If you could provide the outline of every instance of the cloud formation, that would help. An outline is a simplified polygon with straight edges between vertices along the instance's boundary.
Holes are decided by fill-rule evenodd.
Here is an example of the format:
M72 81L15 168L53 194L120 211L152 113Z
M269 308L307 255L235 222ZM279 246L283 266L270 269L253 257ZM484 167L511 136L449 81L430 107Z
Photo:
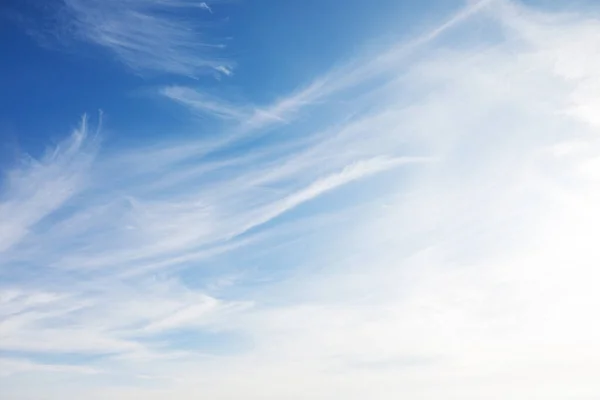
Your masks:
M64 21L79 38L105 48L115 54L124 64L138 72L149 71L195 77L208 71L218 71L226 75L231 75L232 62L223 57L220 50L225 46L221 43L213 42L203 32L202 12L214 13L208 3L189 0L164 1L160 0L63 0Z
M599 18L537 10L509 1L477 2L417 39L392 46L380 55L340 66L300 91L266 106L236 105L189 88L170 87L162 93L188 108L225 119L219 141L190 139L184 143L121 150L116 154L91 152L84 125L42 161L15 167L2 194L2 275L11 277L0 290L0 357L9 377L1 385L13 398L58 398L85 394L87 398L152 399L207 397L272 399L391 398L591 399L600 392L595 374L600 358L597 342L600 326L594 317L600 298L597 291L600 183L596 113ZM49 374L73 378L52 392L23 392L22 382L45 382ZM488 26L490 33L474 40L470 33ZM73 353L85 358L67 362Z

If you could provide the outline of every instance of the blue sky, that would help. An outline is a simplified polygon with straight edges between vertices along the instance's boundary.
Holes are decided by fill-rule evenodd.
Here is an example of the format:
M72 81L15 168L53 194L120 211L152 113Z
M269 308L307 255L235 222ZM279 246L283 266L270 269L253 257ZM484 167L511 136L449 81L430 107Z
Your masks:
M600 10L594 1L480 0L465 1L197 0L8 0L0 10L0 170L0 397L12 400L77 398L102 399L333 399L482 399L593 399L600 394L596 375L600 362L598 310L600 163L600 116Z

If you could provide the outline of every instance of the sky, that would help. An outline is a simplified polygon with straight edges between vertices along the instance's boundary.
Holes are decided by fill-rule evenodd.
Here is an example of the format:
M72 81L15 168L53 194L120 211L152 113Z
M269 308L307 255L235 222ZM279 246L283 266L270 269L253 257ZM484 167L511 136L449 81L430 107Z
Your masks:
M4 0L0 6L0 238L0 398L9 400L110 399L124 400L259 399L435 400L450 399L598 399L600 395L599 246L600 230L600 4L592 0L380 0L369 2L354 0Z

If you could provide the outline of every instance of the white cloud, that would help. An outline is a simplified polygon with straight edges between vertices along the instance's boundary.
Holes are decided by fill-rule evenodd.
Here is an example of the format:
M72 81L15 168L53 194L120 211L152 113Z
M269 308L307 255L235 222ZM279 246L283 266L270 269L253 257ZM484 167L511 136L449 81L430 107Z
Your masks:
M358 91L346 112L337 111L334 90L315 84L321 94L295 95L268 108L288 124L272 134L276 143L257 147L251 156L228 153L234 140L207 149L199 142L96 159L93 177L101 177L102 194L94 187L58 220L47 221L54 229L51 236L32 228L19 239L29 252L25 255L8 246L5 253L37 265L42 276L23 289L17 283L0 294L0 311L4 317L0 345L13 350L93 352L97 348L118 355L89 365L129 381L128 388L102 380L61 387L58 397L87 391L89 398L238 398L348 398L467 399L594 398L600 391L596 377L600 359L597 343L600 327L594 316L600 302L597 292L600 229L597 126L587 107L595 101L596 70L575 61L593 57L600 24L588 16L552 17L501 0L476 9L469 8L426 36L428 49L408 56L406 50L340 69L317 83L346 92ZM265 223L310 201L316 202L308 211L316 225L304 236ZM178 340L166 335L186 329L196 333L196 345L219 345L199 337L209 334L234 342L226 355L177 348ZM464 44L459 40L435 42L454 27L464 32L483 23L503 33ZM358 183L347 202L319 203L321 196L351 182ZM217 295L211 293L232 269L200 283L192 281L233 263L236 279ZM306 125L314 98L333 109L331 116ZM265 136L273 126L260 121L251 133ZM137 168L123 168L119 180L110 178L117 161ZM334 212L343 216L335 224L315 223ZM136 379L141 375L154 379L157 385L149 389ZM268 234L257 239L247 230L261 225ZM235 254L221 263L210 256L236 250ZM377 184L366 178L388 170ZM253 106L232 107L252 116ZM161 183L153 186L139 176L150 176ZM302 122L292 117L298 112L306 113ZM85 245L72 240L74 236L87 239ZM185 268L189 282L175 266ZM231 350L241 343L244 351ZM361 85L381 79L381 84Z
M445 32L456 26L494 1L495 0L476 0L441 25L407 42L403 42L396 46L392 46L381 54L367 59L358 59L340 66L289 95L279 99L266 106L237 106L199 92L191 88L181 87L165 87L160 92L167 97L189 107L194 111L214 115L222 118L238 120L241 124L233 138L238 139L249 132L262 130L274 125L278 125L288 123L297 118L301 111L312 106L323 105L324 101L334 96L370 82L373 79L389 73L395 73L399 62L408 57L417 50L429 44ZM217 70L227 75L231 74L230 69L218 67Z
M204 94L202 94L189 88L176 86L161 88L161 94L171 99L198 111L214 115L220 118L237 120L241 120L246 117L245 112L239 107L225 103L217 98Z
M201 29L202 23L194 20L201 17L193 14L195 7L213 12L207 3L190 0L165 1L161 0L63 0L66 14L66 23L73 27L81 39L104 47L112 52L127 66L137 71L151 71L189 76L194 77L212 70L231 72L232 64L219 55L219 50L223 48L223 44L209 40Z
M227 76L231 76L233 74L233 70L229 67L221 65L216 67L215 66L215 70Z
M422 158L397 158L388 159L383 157L374 159L362 160L347 166L341 171L319 179L303 189L299 190L264 208L257 208L256 212L251 212L249 221L246 225L242 225L236 234L242 233L257 226L259 226L299 206L324 194L354 181L403 165L427 161L429 160Z
M212 14L213 12L211 7L205 2L201 2L200 4L199 2L199 7L206 10Z
M50 151L39 161L28 156L24 157L19 166L8 174L6 183L9 193L0 205L0 252L5 251L18 244L28 233L29 229L45 217L62 206L67 200L83 188L86 175L95 153L93 139L88 140L88 128L85 116L79 128L74 131L72 136Z

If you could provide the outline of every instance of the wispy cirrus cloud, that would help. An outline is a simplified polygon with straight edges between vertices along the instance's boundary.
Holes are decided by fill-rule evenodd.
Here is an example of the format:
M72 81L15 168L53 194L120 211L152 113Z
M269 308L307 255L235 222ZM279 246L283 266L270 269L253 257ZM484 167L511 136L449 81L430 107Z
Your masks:
M322 82L318 81L305 88L291 95L278 100L264 107L245 104L237 104L191 88L182 86L169 86L160 89L160 94L188 108L193 112L211 116L238 124L235 137L239 139L240 135L244 135L252 131L259 131L268 127L285 124L296 118L302 109L308 108L318 101L321 96L327 96L321 90L323 86Z
M597 125L590 107L597 99L595 62L600 24L588 16L535 12L511 1L477 3L417 40L395 46L380 56L339 68L302 91L263 107L287 122L248 124L257 106L237 105L184 90L171 97L193 108L229 119L221 134L228 139L211 146L191 138L175 146L162 143L155 152L137 148L96 156L80 195L41 223L31 222L18 244L4 248L2 272L23 265L33 266L38 278L4 283L0 301L2 316L0 348L13 351L8 362L14 380L28 371L74 376L79 370L46 371L38 354L100 354L100 358L85 363L101 377L80 387L61 387L60 394L85 392L92 398L190 398L190 393L217 398L296 398L369 397L422 399L452 396L463 398L591 398L599 391L595 372L600 355L595 344L600 328L593 316L598 305L597 278L600 185L597 172ZM483 25L494 28L494 35L464 42L460 38ZM58 175L69 176L79 165L67 164ZM128 389L111 381L116 376L129 382ZM153 378L155 387L140 383L140 376ZM11 217L28 210L14 206ZM452 41L443 40L445 34L459 33ZM3 198L16 198L8 186Z
M3 222L0 228L0 251L5 251L16 245L27 235L30 228L49 214L63 206L65 202L84 188L86 184L88 171L94 158L96 149L95 138L89 137L87 119L84 115L81 126L66 140L54 149L49 149L44 157L38 160L26 156L21 159L19 168L11 171L7 174L5 183L8 193L0 206L0 218Z
M160 89L160 93L168 98L188 107L193 111L231 120L237 120L243 124L242 132L264 129L269 126L288 122L297 117L303 109L309 109L313 106L321 104L334 96L367 84L382 85L381 77L389 73L394 73L398 63L414 54L415 50L425 47L433 41L494 1L495 0L478 0L439 26L408 41L391 46L380 54L372 55L348 62L316 79L305 87L301 88L288 96L281 98L266 106L237 104L220 99L189 87L175 86L168 86ZM374 92L372 86L368 93ZM371 82L378 79L379 83Z
M122 1L110 0L106 1L94 0L63 0L63 23L71 27L70 32L74 32L78 38L103 47L111 52L127 66L138 72L149 71L195 77L208 71L216 71L230 76L233 64L222 55L223 44L210 39L203 32L208 22L202 22L202 12L213 14L209 3L189 0L164 1L160 0L134 0Z
M213 115L220 118L239 121L248 117L247 111L238 106L228 103L214 96L203 94L186 87L176 86L162 88L160 91L161 94L172 100L189 107L196 111Z

